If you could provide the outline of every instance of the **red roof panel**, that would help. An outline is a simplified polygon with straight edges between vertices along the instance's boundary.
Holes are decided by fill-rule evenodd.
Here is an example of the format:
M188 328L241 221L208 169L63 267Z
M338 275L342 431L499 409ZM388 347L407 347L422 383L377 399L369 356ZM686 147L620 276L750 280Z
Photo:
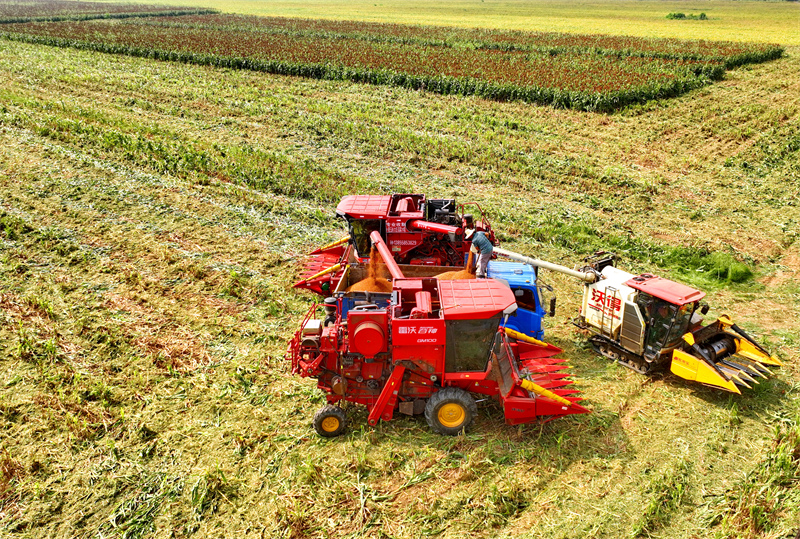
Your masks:
M474 279L470 280L445 280L439 281L439 293L442 311L445 319L475 319L488 318L501 313L509 307L515 304L515 298L509 287L493 279Z
M705 293L691 287L666 279L649 274L642 274L627 281L626 285L679 306L701 300L705 295Z
M351 195L342 198L336 209L337 215L346 215L362 219L374 219L385 218L388 213L391 200L391 196L369 195Z

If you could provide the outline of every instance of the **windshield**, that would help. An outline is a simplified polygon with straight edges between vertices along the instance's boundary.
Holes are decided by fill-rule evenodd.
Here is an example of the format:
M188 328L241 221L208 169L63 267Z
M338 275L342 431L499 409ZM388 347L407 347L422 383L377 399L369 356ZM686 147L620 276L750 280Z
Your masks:
M522 288L513 289L517 305L521 308L536 312L536 295L533 290Z
M663 349L670 349L675 347L687 331L695 305L694 303L678 306L660 299L653 298L646 306L645 312L649 317L649 331L645 347L647 356L652 357L661 353Z
M694 304L689 303L679 307L672 306L675 311L675 316L664 347L669 348L675 347L680 341L683 335L687 332L694 309Z
M372 231L380 230L380 220L370 219L372 220L366 220L348 219L351 238L356 249L359 257L364 258L370 256L371 242L369 237Z
M500 321L500 315L488 319L456 320L446 320L446 372L485 371L489 358L491 346L497 332Z

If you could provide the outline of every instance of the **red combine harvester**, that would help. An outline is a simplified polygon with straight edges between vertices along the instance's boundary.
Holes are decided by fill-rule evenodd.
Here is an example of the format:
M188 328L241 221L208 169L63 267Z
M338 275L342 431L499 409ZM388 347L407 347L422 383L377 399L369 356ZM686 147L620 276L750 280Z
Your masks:
M554 358L561 349L500 326L504 319L516 310L515 296L508 287L494 279L440 281L434 278L405 278L378 230L373 230L369 238L379 251L393 279L391 299L386 306L360 305L351 309L342 318L340 308L333 302L326 302L324 319L316 318L318 306L313 305L288 347L287 357L295 374L316 378L329 403L314 416L314 428L323 437L340 435L346 427L346 413L336 404L345 401L363 405L369 410L368 423L374 426L381 420L391 420L396 410L407 415L424 414L432 429L441 434L456 435L469 427L478 411L471 393L495 397L502 403L506 423L517 424L549 420L566 415L589 412L581 406L565 370L564 360Z
M371 245L370 234L377 231L388 247L393 259L400 264L444 267L451 268L464 266L472 242L464 240L464 228L471 219L476 230L484 231L491 242L497 246L497 241L486 216L478 204L472 203L457 205L455 199L428 199L422 194L396 194L387 196L371 195L353 195L342 198L336 209L336 214L348 223L349 236L312 252L301 273L301 279L293 286L310 290L325 296L335 289L343 274L344 266L349 263L363 262L369 257ZM464 213L468 208L474 210L475 215Z

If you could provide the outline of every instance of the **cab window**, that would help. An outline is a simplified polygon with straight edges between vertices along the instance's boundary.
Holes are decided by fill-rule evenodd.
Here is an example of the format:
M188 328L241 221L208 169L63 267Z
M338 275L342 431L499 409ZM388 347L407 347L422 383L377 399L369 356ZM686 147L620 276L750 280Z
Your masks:
M489 319L469 320L446 320L446 342L445 367L447 372L484 371L488 363L491 346L500 322L500 315Z
M679 343L682 337L688 330L689 325L694 309L694 304L689 303L679 307L667 339L666 340L666 347L673 347Z
M376 230L380 230L381 220L358 220L354 219L349 221L350 234L354 245L357 251L359 257L364 258L370 255L371 246L370 233Z
M518 288L513 290L517 304L520 307L527 310L534 311L536 310L536 301L535 294L532 290L526 289Z

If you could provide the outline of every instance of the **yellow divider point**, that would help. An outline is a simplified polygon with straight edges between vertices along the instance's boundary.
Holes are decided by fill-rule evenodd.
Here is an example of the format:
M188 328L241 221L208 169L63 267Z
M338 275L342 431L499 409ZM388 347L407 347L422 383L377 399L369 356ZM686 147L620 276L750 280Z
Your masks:
M764 353L749 342L744 339L736 339L737 349L738 354L748 359L769 365L778 366L782 366L782 362L773 356Z
M319 272L316 274L304 279L304 282L307 282L322 276L339 270L342 266L339 262L337 264Z
M509 336L513 338L521 341L546 347L550 345L542 341L519 332L509 328L504 328L505 333Z
M328 249L340 245L349 241L349 236L348 236L341 239L324 246L319 249L320 251Z
M566 406L571 407L572 403L568 400L528 380L522 379L519 386L528 391L534 392L538 395L549 398Z
M670 368L671 372L680 377L692 381L697 381L701 383L718 387L735 393L742 394L734 383L726 379L718 372L704 361L684 352L680 350L674 350Z

